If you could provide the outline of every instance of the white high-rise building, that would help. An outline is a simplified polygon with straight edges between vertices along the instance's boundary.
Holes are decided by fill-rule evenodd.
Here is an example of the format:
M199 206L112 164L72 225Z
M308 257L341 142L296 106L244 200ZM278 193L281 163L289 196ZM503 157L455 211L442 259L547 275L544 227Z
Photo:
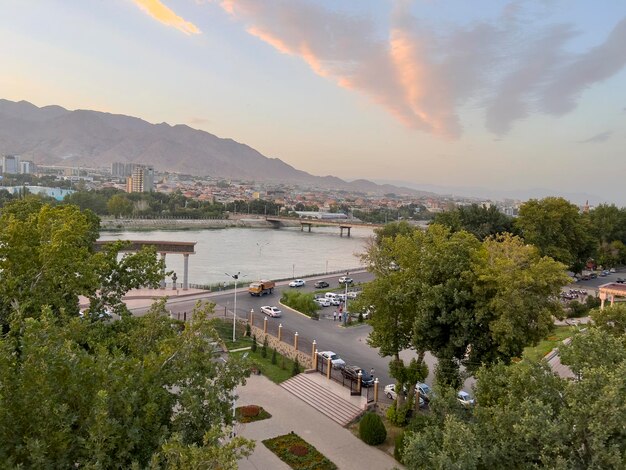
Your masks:
M2 164L2 168L3 174L20 174L20 157L16 155L7 155L3 157Z

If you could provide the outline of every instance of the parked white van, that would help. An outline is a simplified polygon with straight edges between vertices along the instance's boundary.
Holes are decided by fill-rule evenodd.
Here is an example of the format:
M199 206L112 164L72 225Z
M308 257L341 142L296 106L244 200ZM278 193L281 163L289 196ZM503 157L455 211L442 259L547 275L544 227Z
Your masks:
M334 299L338 298L338 294L333 292L328 292L324 294L327 299Z

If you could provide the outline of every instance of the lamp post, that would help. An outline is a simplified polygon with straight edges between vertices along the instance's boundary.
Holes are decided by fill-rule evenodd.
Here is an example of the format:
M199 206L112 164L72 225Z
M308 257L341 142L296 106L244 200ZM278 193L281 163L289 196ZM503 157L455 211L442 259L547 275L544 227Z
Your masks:
M347 297L348 291L348 284L347 279L349 275L349 272L346 272L346 276L345 289L344 308L344 312L345 316L344 324L347 322L348 318L348 295Z
M237 274L232 275L228 273L224 273L227 275L233 278L235 282L234 297L233 319L233 336L232 341L235 342L236 340L235 334L236 330L236 318L237 296L237 283L241 272L237 272Z

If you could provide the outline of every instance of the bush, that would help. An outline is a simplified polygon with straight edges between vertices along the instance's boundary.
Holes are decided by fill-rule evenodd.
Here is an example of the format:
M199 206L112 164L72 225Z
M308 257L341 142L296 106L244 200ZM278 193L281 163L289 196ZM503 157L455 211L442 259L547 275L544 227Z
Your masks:
M359 424L359 436L363 441L369 445L377 445L381 444L386 440L387 432L381 417L375 413L367 412L363 417Z
M281 364L280 366L282 370L285 370L286 368L285 360L285 356L283 355L281 355Z
M398 409L397 409L395 400L387 411L386 415L389 422L397 426L404 427L408 422L408 418L409 412L411 408L411 403L407 402Z
M249 405L241 407L241 415L248 418L257 416L260 412L260 407L256 405Z
M361 323L364 321L363 314L363 312L359 312L358 317L358 322Z
M252 352L256 352L257 350L257 346L256 335L253 335L252 338L252 343L251 350Z
M300 366L297 356L293 364L292 375L293 376L295 376L299 374L300 372Z
M272 349L271 363L275 365L277 364L277 354L275 349Z
M284 291L280 302L308 316L315 314L319 308L317 304L314 300L314 294L297 291Z
M404 440L405 435L405 431L402 431L396 436L394 446L394 457L398 462L402 463Z
M263 358L265 358L267 357L268 339L267 334L264 339L263 345L261 350L261 354Z
M246 326L246 331L245 335L246 337L250 337L251 335L251 327L249 323L247 323Z

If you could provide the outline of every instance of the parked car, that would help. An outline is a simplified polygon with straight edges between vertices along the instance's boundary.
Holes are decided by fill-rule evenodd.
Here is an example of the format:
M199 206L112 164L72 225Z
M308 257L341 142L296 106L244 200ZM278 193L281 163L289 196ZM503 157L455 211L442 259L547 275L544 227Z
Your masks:
M361 383L363 387L369 387L374 385L374 377L366 370L354 365L346 365L342 370L342 375L346 378L357 381L359 372L361 372Z
M346 366L345 365L345 361L338 356L338 355L331 351L325 351L318 353L318 354L322 360L327 361L329 357L331 360L332 367L336 369L341 369Z
M279 309L275 306L262 306L260 309L262 313L271 317L281 317L282 313L280 309Z
M434 391L425 383L419 383L419 381L416 385L416 390L419 390L420 396L423 397L426 402L430 402L431 399L434 398Z
M315 298L314 300L319 306L323 307L327 307L331 306L331 304L330 300L324 297L318 297L320 298Z
M475 401L468 392L462 390L457 393L457 399L459 403L465 407L470 407L474 405Z
M348 298L352 299L356 299L357 297L361 292L362 291L349 291L347 295L348 295Z
M616 273L616 269L614 268L610 268L609 272L612 273Z
M622 283L626 283L626 279L622 278L617 278L616 282L619 283L624 284Z
M327 288L329 287L329 283L325 281L317 281L316 283L315 281L314 287L317 289Z
M301 287L305 285L305 281L302 279L298 279L294 280L289 283L289 287Z
M384 394L390 399L395 400L397 396L396 389L396 385L394 384L389 384L384 387ZM420 395L419 401L419 405L420 407L424 407L426 403L423 397ZM403 394L407 396L406 391L403 390Z
M354 282L352 278L345 276L343 276L339 278L338 281L340 284L353 284L353 282Z

